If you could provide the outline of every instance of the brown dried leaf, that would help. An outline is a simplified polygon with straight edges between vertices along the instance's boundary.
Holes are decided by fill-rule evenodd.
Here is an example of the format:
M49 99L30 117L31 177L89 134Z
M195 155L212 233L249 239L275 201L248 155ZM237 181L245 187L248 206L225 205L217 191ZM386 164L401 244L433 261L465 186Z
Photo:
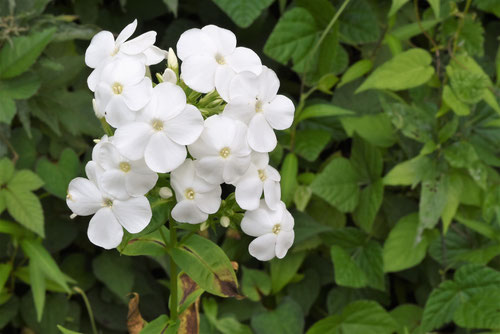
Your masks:
M141 315L139 308L139 294L135 293L132 293L133 297L130 300L128 306L127 327L130 334L139 334L143 328L145 323Z
M196 302L194 303L188 308L180 315L180 325L178 330L178 334L199 334L199 325L200 321L199 316L199 306L200 298L197 298Z

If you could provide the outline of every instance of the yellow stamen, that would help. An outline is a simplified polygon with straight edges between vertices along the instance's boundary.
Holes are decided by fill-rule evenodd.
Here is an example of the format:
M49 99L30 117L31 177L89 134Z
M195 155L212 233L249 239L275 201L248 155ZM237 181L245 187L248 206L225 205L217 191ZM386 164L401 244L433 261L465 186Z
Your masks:
M105 199L103 202L103 206L108 207L112 207L113 203L114 202L110 199Z
M162 131L164 126L164 125L163 121L156 119L154 121L153 119L152 126L155 131Z
M186 189L185 193L185 197L189 200L193 200L195 197L195 193L193 189L191 188L187 188L189 189Z
M122 171L126 173L130 171L131 169L131 167L129 163L127 162L120 162L119 167Z
M281 225L279 224L275 224L272 229L272 232L275 234L279 234L279 233L281 230Z
M215 58L217 63L221 65L227 64L226 63L225 58L221 55L220 54L216 54Z
M255 112L258 113L262 112L263 110L263 105L262 101L258 100L257 100L255 104Z
M229 157L230 153L230 149L228 147L224 147L224 148L220 150L220 156L225 159Z
M260 169L258 171L258 175L261 181L263 182L267 179L267 175L266 175L264 170Z
M115 82L112 86L112 90L114 94L118 95L122 94L123 90L123 86L119 83Z

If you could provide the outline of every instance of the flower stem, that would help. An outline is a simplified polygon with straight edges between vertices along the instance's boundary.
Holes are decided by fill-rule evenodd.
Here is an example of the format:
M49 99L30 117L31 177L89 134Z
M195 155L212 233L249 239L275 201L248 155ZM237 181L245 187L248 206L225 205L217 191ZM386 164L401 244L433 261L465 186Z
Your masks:
M78 287L73 287L73 290L80 294L82 297L88 313L89 314L89 318L91 323L92 329L93 334L98 334L98 333L95 322L92 309L89 301L84 291Z
M172 257L170 259L170 320L176 322L178 318L177 309L177 271L178 269L176 264ZM170 247L175 248L177 241L175 221L170 217Z

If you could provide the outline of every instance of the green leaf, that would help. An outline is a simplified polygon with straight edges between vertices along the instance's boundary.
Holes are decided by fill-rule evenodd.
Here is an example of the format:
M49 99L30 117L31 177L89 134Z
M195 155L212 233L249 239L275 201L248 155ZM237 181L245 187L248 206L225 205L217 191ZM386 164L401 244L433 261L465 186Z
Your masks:
M368 142L356 136L353 138L353 144L351 154L351 162L354 168L363 182L378 181L382 173L383 165L382 155L379 149Z
M165 226L161 226L160 228L153 232L139 237L134 237L127 241L124 245L120 245L118 249L120 253L129 256L138 256L142 255L155 256L163 256L167 254L167 247L161 233L163 232L168 241L169 236L169 232Z
M458 98L453 91L447 84L443 89L442 98L443 96L443 101L459 116L465 116L470 114L470 110L468 106L464 103L458 99Z
M424 259L429 243L432 239L434 234L432 231L425 231L419 238L419 221L418 214L410 214L400 219L392 229L384 244L383 250L384 266L384 272L395 272L410 268L418 264Z
M371 60L367 59L362 59L350 66L343 75L339 84L338 87L342 87L342 86L359 78L367 73L371 70L373 66L373 62Z
M458 141L447 147L443 151L445 158L452 167L459 168L466 168L472 166L475 162L479 160L479 156L478 156L474 147L471 143L461 140L463 141Z
M319 37L319 32L314 18L305 8L296 7L286 12L280 19L274 28L264 47L264 53L271 58L282 64L286 64L291 59L295 65L301 62L308 56L313 46Z
M419 228L421 232L424 229L432 229L437 224L446 205L447 201L448 183L448 179L447 175L441 175L437 176L433 175L431 177L422 181L419 205Z
M335 276L335 281L338 285L343 286L358 288L365 287L367 284L367 278L365 274L353 260L345 250L339 246L333 245L330 250L331 257L334 264Z
M422 179L424 175L428 172L428 168L430 168L431 162L428 157L422 156L418 156L410 160L405 161L396 165L387 173L383 179L383 184L392 186L405 185L409 185L414 186L418 184Z
M289 298L286 298L275 310L259 313L252 317L251 321L251 325L255 332L261 334L275 334L279 333L288 334L298 334L303 333L305 323L301 308L296 302Z
M8 183L10 181L14 174L14 165L11 160L5 157L1 159L0 160L0 185L4 185Z
M488 290L474 295L465 302L461 304L455 312L453 318L454 322L461 327L466 328L496 329L500 328L500 311L498 307L500 300L500 290L487 289Z
M390 147L396 142L396 136L391 121L385 113L380 113L372 115L366 115L358 117L345 117L341 118L341 122L347 134L352 137L354 133L355 133L361 137L374 145L382 147Z
M463 184L462 179L459 174L453 173L448 178L446 203L441 214L441 218L443 223L443 233L446 233L456 213L460 203L460 195L463 189Z
M415 48L399 54L389 61L383 64L374 71L356 91L356 93L371 89L385 89L397 91L419 86L430 80L434 73L434 69L431 65L432 59L431 55L425 50Z
M5 123L9 125L10 125L16 113L16 105L14 101L9 97L4 96L0 96L0 123Z
M473 296L484 293L497 293L500 282L500 273L490 268L479 265L464 265L455 272L453 280L448 280L441 283L438 288L434 289L427 300L424 310L422 321L422 329L425 331L430 331L443 325L451 321L456 311Z
M31 192L25 191L19 191L8 187L0 191L3 194L8 212L16 221L25 227L43 237L45 236L44 229L44 218L42 206L37 196Z
M288 153L284 160L280 171L281 177L281 197L282 201L288 205L293 199L296 187L297 187L298 161L296 155L292 153Z
M345 116L354 114L354 112L331 104L322 103L320 104L314 104L303 109L303 111L298 115L297 122L303 121L303 120L311 118L316 118L336 116Z
M230 261L222 249L211 241L198 235L194 235L189 237L186 241L170 251L173 259L181 269L187 273L200 287L210 293L223 297L230 297L238 295L238 282L234 271Z
M13 177L8 183L8 187L17 191L31 191L35 190L39 188L44 184L42 180L36 174L29 170L20 170L15 173Z
M40 81L37 76L31 73L27 73L12 79L0 81L0 96L5 98L16 99L27 99L34 95L38 90L40 86Z
M242 293L246 296L251 300L255 301L259 301L261 299L260 294L267 295L271 292L271 280L265 271L263 271L242 267L242 273L243 271L242 280Z
M307 334L335 334L339 333L360 334L391 334L397 329L397 324L387 312L377 302L373 301L362 300L353 302L344 308L341 315L336 314L323 319L314 324L307 332Z
M146 324L146 326L142 329L140 333L143 334L154 334L161 333L167 326L167 324L169 320L167 316L163 314L152 321Z
M62 334L83 334L72 330L67 329L60 325L57 325L57 327ZM143 333L144 329L143 331L140 332Z
M15 37L12 38L12 43L5 43L3 47L0 51L0 77L5 79L15 77L23 73L30 68L39 56L45 47L51 40L56 28L51 28L42 31L33 33L27 36Z
M298 253L290 253L282 259L275 258L270 262L271 266L271 276L272 290L274 294L282 290L293 278L296 274L305 258L306 252L300 252Z
M106 285L106 287L122 300L124 304L128 303L128 294L132 292L135 278L131 259L124 256L120 256L115 252L104 252L95 258L92 263L93 271L97 279Z
M394 15L402 6L406 4L409 0L392 0L392 4L388 14L389 17Z
M447 66L447 73L450 79L450 84L453 91L457 98L464 103L473 104L478 103L483 97L489 85L488 78L485 74L473 72L460 68L455 68L452 66Z
M67 189L70 181L80 174L80 161L74 150L67 148L62 151L58 164L51 163L46 157L42 157L38 162L36 166L36 171L45 183L44 188L52 194L62 199L66 199Z
M270 6L275 0L256 0L252 1L240 0L213 0L239 27L244 28L248 27L259 17L263 10Z
M357 0L350 3L339 18L340 26L340 32L341 42L354 45L376 42L380 36L380 31L375 12L366 0Z
M0 263L0 292L2 291L8 279L12 269L12 265L9 261L9 263Z
M410 23L400 27L393 30L390 34L386 35L385 42L389 44L391 43L395 43L399 49L397 53L401 53L401 41L405 41L410 39L416 36L423 34L422 28L426 31L432 28L436 25L441 22L441 19L431 19L429 20L424 20L419 23L418 22Z
M178 10L179 0L163 0L163 1L169 10L173 13L176 18L178 14Z
M429 4L433 10L434 13L436 18L439 18L440 16L440 0L427 0Z
M299 155L305 159L312 162L316 160L320 154L325 148L329 142L331 138L331 134L329 131L320 129L304 129L297 132L296 136L295 153Z
M21 246L24 252L30 259L30 261L36 262L39 269L43 272L44 276L52 280L56 283L67 292L68 292L69 294L70 290L67 283L68 279L64 274L59 268L57 264L46 249L42 245L40 241L29 239L21 239Z
M368 185L360 191L359 202L358 206L353 213L353 218L357 225L361 227L365 232L371 232L375 218L380 207L382 203L384 191L384 186L381 178L380 179Z
M45 296L46 292L45 279L44 274L41 267L36 261L30 260L29 267L30 280L30 284L33 296L36 311L37 315L37 321L40 322L43 314L45 302Z
M344 212L352 212L358 204L359 198L359 176L355 171L350 161L344 158L337 158L332 160L316 178L311 185L313 192L341 211Z
M402 304L393 309L390 313L391 317L398 323L399 327L397 333L402 334L410 332L411 334L418 327L421 321L423 311L422 307L412 304Z

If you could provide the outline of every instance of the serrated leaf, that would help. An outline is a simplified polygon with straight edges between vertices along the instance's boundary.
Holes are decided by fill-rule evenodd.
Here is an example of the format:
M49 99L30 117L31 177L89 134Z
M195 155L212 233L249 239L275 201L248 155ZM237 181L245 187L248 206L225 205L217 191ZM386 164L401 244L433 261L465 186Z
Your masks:
M453 319L454 322L461 327L475 329L479 328L484 329L496 329L500 328L500 310L498 306L500 302L500 290L495 290L491 289L474 295L468 300L460 305L454 314Z
M271 291L271 280L267 273L263 271L242 267L243 277L242 275L241 287L243 294L253 301L259 301L261 298L261 294L268 295Z
M393 145L397 139L391 121L385 113L379 113L377 114L371 114L358 117L344 117L340 119L343 127L348 135L352 137L354 133L355 133L372 144L381 147L388 147Z
M370 89L385 89L398 91L419 86L429 81L434 73L434 68L430 66L432 59L428 51L421 49L415 48L399 54L389 61L383 64L374 71L356 91L358 93Z
M244 28L248 27L259 17L263 10L270 6L275 0L255 0L251 1L243 0L213 0L239 27Z
M8 187L17 191L33 191L41 187L44 183L38 175L29 170L20 170L15 173L13 177L8 183Z
M377 213L382 203L384 190L382 179L380 179L368 185L360 191L359 202L358 206L353 213L353 218L357 225L361 227L365 232L371 232Z
M442 97L444 102L459 116L465 116L470 114L470 110L468 106L464 103L458 99L458 98L450 87L450 86L446 85L443 89Z
M0 96L7 97L13 99L25 99L29 98L35 94L38 90L40 86L40 81L37 76L32 73L26 73L22 75L8 80L0 80Z
M42 157L38 162L36 166L36 172L41 177L45 184L44 187L50 193L62 199L65 199L69 182L80 174L80 161L74 150L67 148L62 151L59 161L55 164L50 162L46 157Z
M375 42L380 38L380 31L376 16L374 11L366 0L356 0L349 4L339 18L340 25L340 32L341 42L354 45Z
M302 157L307 160L312 162L316 160L320 154L325 148L329 142L332 134L328 131L320 129L304 129L297 132L296 137L295 152Z
M263 334L273 334L277 333L298 334L303 333L303 330L305 323L301 308L296 302L289 298L287 298L274 310L260 313L252 317L251 324L252 328L258 333Z
M422 181L419 205L419 228L421 232L424 229L432 229L437 224L446 205L448 188L448 179L447 175L433 176Z
M6 157L5 157L1 159L0 160L0 185L3 185L10 181L14 174L14 165L11 160Z
M2 191L4 197L7 209L10 215L19 223L25 227L43 237L45 236L44 227L44 217L42 207L38 197L31 192L25 191L19 191L8 188Z
M399 185L408 185L415 186L420 182L430 166L431 162L428 157L422 156L418 156L410 160L405 161L396 165L387 173L383 179L383 183L386 185L396 186Z
M29 35L12 38L12 43L6 43L0 51L0 78L11 78L23 73L30 68L39 56L45 47L51 40L55 32L56 28L51 28L39 32L35 32Z
M352 259L346 251L338 245L333 245L330 250L331 257L334 264L335 277L335 281L338 285L343 286L358 288L365 287L367 284L367 278L365 274L361 269Z

